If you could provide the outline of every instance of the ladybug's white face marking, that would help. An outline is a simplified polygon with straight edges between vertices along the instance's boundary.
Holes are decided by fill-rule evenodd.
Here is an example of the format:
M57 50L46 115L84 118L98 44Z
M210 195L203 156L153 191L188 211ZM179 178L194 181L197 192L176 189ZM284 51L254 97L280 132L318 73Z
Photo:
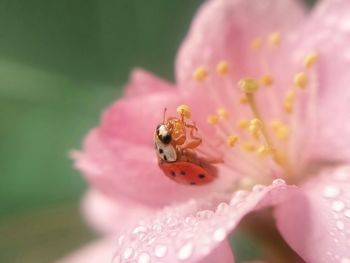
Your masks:
M177 159L177 155L176 150L174 146L170 144L167 144L167 145L163 143L156 137L155 142L155 147L157 154L158 157L162 160L166 162L175 162Z

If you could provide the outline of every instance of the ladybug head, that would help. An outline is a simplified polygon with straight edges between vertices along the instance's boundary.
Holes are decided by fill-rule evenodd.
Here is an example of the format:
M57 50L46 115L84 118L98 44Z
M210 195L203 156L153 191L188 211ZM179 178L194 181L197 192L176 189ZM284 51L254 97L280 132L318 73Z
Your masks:
M156 135L159 140L166 145L170 143L172 140L171 132L167 126L168 125L163 124L159 124L161 125L158 125L156 131Z

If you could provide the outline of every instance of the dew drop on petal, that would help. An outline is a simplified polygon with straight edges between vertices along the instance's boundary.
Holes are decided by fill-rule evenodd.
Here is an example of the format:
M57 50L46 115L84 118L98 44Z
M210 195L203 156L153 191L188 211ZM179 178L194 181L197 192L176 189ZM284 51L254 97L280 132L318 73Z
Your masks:
M227 203L223 202L221 203L217 206L216 213L221 214L223 214L228 211L229 207Z
M204 211L200 211L196 213L197 218L202 219L209 219L213 216L214 212L210 210L202 210Z
M340 192L339 188L338 188L334 186L327 186L323 189L323 192L322 193L324 197L329 198L334 198L338 196Z
M344 214L346 217L350 218L350 209L349 209L345 211Z
M190 225L194 225L197 221L195 217L191 216L189 216L185 218L185 223Z
M255 192L259 192L261 191L266 187L263 185L257 184L255 185L254 185L252 189L254 193Z
M339 212L343 210L345 206L345 204L341 201L334 201L332 204L332 209L337 212Z
M224 240L226 236L226 232L224 228L218 228L218 229L214 231L213 235L213 239L218 242L219 242Z
M149 254L145 252L141 253L138 257L138 261L136 262L141 263L149 263L151 260L151 258Z
M344 226L344 222L341 221L337 221L336 223L336 227L340 230L344 230L345 224Z
M123 254L123 258L126 259L130 259L132 256L134 252L134 251L132 247L128 247L124 250Z
M125 238L124 234L123 236L122 234L118 239L118 244L119 246L122 245Z
M272 185L278 186L279 185L286 185L286 183L283 179L279 178L274 180L273 179Z
M162 226L158 224L154 224L152 227L152 230L159 233L160 232L162 231Z
M154 253L156 257L161 258L165 256L166 255L168 248L167 250L167 246L163 245L157 245L154 250Z
M183 246L182 246L178 252L178 259L183 260L187 259L192 255L193 249L193 243L189 242L190 243L187 243Z

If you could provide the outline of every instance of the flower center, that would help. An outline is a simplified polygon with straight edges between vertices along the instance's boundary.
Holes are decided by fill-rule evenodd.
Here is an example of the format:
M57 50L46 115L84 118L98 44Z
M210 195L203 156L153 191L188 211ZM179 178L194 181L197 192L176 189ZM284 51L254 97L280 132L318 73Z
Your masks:
M197 67L193 74L194 80L201 88L205 88L217 108L216 113L207 116L207 122L215 127L219 140L225 140L228 147L224 152L226 159L226 164L245 176L241 180L247 182L247 177L255 183L266 183L272 179L280 177L291 182L295 182L297 171L295 167L296 152L295 145L300 141L298 129L300 128L300 119L304 113L306 122L310 111L305 112L305 105L311 105L310 100L314 98L316 87L314 66L319 58L315 52L305 53L297 64L293 61L280 61L280 54L288 52L288 45L282 43L281 33L273 32L265 39L258 37L254 38L250 44L248 54L255 67L249 71L247 75L239 75L239 64L236 71L231 72L235 67L235 62L222 61L217 64L214 75L211 69L204 66Z

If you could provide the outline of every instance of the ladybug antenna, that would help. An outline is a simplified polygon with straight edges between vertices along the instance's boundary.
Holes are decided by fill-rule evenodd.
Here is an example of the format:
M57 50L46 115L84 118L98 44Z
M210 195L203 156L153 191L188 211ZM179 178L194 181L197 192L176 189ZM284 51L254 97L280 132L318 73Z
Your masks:
M166 115L167 108L165 106L163 114L163 123L165 123Z

